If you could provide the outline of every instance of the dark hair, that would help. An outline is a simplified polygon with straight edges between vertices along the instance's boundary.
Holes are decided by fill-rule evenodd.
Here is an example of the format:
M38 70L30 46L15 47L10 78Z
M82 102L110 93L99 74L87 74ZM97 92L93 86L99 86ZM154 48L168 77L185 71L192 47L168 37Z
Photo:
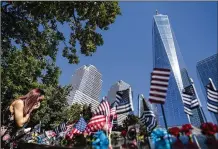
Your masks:
M41 89L38 89L40 93L40 96L45 95L45 91Z
M41 89L37 88L32 90L30 92L24 96L20 97L19 99L23 100L24 102L24 116L26 116L26 114L30 113L30 112L34 105L38 103L39 101L40 103L40 98L38 98L46 93Z

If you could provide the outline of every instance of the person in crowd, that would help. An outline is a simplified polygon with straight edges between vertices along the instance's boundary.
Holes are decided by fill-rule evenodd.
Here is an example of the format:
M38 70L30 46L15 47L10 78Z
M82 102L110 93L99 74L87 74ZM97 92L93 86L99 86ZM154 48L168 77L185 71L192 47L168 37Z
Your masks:
M27 123L30 119L31 115L32 112L40 107L40 104L41 102L44 98L45 92L41 89L37 89L39 88L31 90L29 93L16 99L12 101L12 103L3 111L2 118L3 118L1 126L1 141L2 146L9 144L9 142L13 141L13 139L17 132L22 128L24 128ZM2 127L6 128L3 131Z

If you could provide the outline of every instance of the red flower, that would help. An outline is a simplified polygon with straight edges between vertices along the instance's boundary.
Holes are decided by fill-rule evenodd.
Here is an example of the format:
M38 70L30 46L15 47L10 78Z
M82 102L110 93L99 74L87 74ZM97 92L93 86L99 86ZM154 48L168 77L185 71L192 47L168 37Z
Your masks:
M169 132L170 134L176 136L174 137L178 137L180 132L180 129L177 127L173 127L169 129Z
M121 133L121 136L125 137L127 133L124 129Z
M182 126L182 127L180 131L183 133L186 133L184 134L188 136L191 135L191 129L193 129L191 124L185 124L183 125Z
M214 135L217 131L217 125L214 124L210 122L206 123L203 123L200 128L201 128L202 133L205 135Z

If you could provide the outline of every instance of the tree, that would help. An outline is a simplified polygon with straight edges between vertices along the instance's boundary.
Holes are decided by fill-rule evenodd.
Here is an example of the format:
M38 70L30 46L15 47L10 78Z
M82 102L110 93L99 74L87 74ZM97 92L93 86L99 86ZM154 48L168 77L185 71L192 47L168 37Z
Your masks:
M110 24L114 23L117 15L120 15L120 9L117 2L80 2L75 2L71 1L65 2L39 2L25 1L21 2L1 2L2 24L2 43L3 55L9 51L13 45L14 42L28 53L30 53L40 59L47 56L53 60L55 60L57 53L59 44L63 42L65 46L62 52L64 57L68 59L70 63L79 63L77 43L80 45L81 53L87 56L91 56L96 51L97 47L103 45L103 39L101 34L96 31L101 30L108 30ZM69 36L64 34L61 28L64 27L69 27Z
M83 104L83 110L82 115L83 113L83 118L87 121L89 121L91 118L92 116L91 105L90 103L87 107L86 103L84 106Z
M130 115L127 116L127 117L123 122L124 127L127 129L128 127L129 126L137 124L139 122L139 118L136 116L132 114Z
M56 88L61 71L55 64L58 51L61 43L66 46L61 50L63 56L69 60L69 63L75 64L79 64L79 47L81 52L81 53L87 56L91 56L96 51L97 47L103 45L103 39L101 34L96 31L102 30L108 30L110 25L115 22L116 16L120 14L120 9L117 2L55 2L33 2L31 1L27 2L9 1L7 2L1 2L1 19L2 23L1 34L2 39L1 42L2 47L1 56L1 74L2 78L1 85L1 96L3 109L12 99L25 94L31 89L36 87L40 87L45 89L49 86L53 86ZM68 34L64 34L62 28L69 28Z
M30 125L34 125L41 121L42 125L43 128L48 129L52 129L54 128L64 121L68 121L71 122L79 119L80 115L82 112L82 106L78 104L74 104L71 106L70 107L67 103L67 95L69 94L70 88L69 86L63 86L65 87L57 86L56 87L50 86L52 87L47 87L46 91L45 89L46 95L46 99L44 99L40 108L34 113L32 119L31 117Z

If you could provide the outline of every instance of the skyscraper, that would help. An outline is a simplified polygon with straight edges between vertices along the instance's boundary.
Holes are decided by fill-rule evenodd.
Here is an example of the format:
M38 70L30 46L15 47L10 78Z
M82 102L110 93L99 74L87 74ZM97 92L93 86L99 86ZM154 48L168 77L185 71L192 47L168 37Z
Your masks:
M207 86L209 82L209 79L210 77L213 82L214 86L218 89L218 54L215 54L205 59L198 62L197 65L197 71L198 77L200 81L201 85L201 89L202 89L204 96L205 94L205 98L204 102L203 100L201 101L205 103L203 104L206 105L207 105L207 99L206 86ZM213 113L209 111L211 115L213 122L214 123L218 124L218 114ZM218 107L218 104L217 105Z
M168 123L168 126L176 126L184 124L189 123L188 118L184 111L184 107L182 99L181 92L183 88L182 77L181 78L180 68L177 56L175 42L175 37L173 37L172 31L168 16L166 15L158 14L154 15L153 22L153 29L152 33L153 39L152 38L153 60L154 68L166 68L171 69L171 73L169 83L167 94L166 101L164 105L164 109L167 123ZM164 124L163 117L160 105L157 105L159 123L163 128Z
M67 97L68 101L68 104L71 105L74 103L87 104L92 104L92 109L96 108L98 106L99 102L99 98L101 90L102 84L102 79L101 81L102 76L95 66L91 65L85 65L77 69L72 78L72 89L70 92L69 96Z
M110 105L111 104L116 100L116 95L117 91L125 90L131 86L125 82L121 80L115 83L115 84L111 86L110 90L108 91L108 95L107 97L109 101ZM129 113L124 113L126 114L119 114L117 119L118 123L118 125L121 125L123 121L123 119L124 121Z
M202 114L204 114L200 103L200 106L193 109L192 110L192 114L194 115L190 116L190 121L192 125L199 128L202 123L205 122L204 115ZM187 70L184 68L180 70L182 71L181 72L183 84L184 88L190 87L192 85L194 90L192 91L191 89L193 88L190 88L190 92L194 92L195 95L199 102L200 102L200 99L199 98L196 90L195 87L193 80L189 77Z

